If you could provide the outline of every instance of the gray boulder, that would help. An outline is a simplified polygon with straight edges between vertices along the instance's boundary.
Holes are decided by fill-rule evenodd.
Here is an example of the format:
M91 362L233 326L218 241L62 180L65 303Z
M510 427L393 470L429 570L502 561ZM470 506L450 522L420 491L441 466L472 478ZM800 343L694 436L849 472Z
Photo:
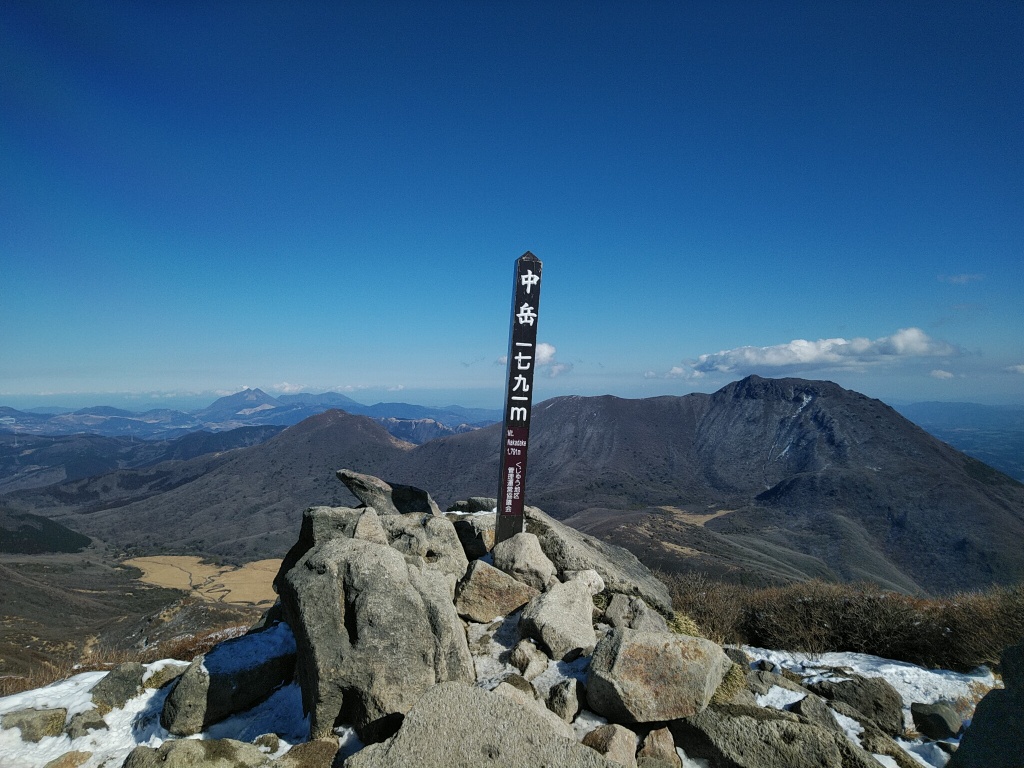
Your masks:
M71 717L66 729L67 735L73 740L81 737L87 735L90 730L108 730L108 725L98 710L94 708L76 714Z
M288 624L279 623L260 631L222 642L205 654L196 657L177 681L165 700L160 723L171 733L178 736L193 735L229 716L249 709L265 699L279 687L293 679L296 662L296 641Z
M587 569L583 570L567 570L563 572L563 581L582 581L586 584L588 589L592 596L596 596L605 590L606 586L603 579L598 572L592 569Z
M549 660L545 653L536 646L534 642L528 639L522 639L513 649L509 656L509 663L516 667L527 681L533 680L547 669Z
M792 713L767 708L731 705L709 707L698 714L671 722L669 726L676 743L683 747L688 757L706 760L713 766L727 766L731 768L879 768L878 762L862 749L856 746L843 734L802 722Z
M875 723L883 732L891 736L900 736L904 733L903 704L901 696L888 682L879 677L867 677L843 674L848 679L838 680L826 680L806 685L808 689L826 699L847 704Z
M525 707L506 697L468 684L446 683L431 688L408 713L397 734L383 743L372 744L347 759L345 768L450 768L454 766L489 766L493 768L521 768L525 766L547 766L563 768L618 768L617 764L573 740L558 735L547 720L530 707Z
M910 710L916 729L927 738L934 740L940 740L954 738L960 732L962 725L962 720L957 712L950 704L943 702L928 704L915 702L911 704Z
M91 698L99 710L101 715L106 713L113 709L123 708L128 701L144 691L143 679L146 669L140 662L129 662L118 665L103 677L90 691Z
M704 639L676 634L643 632L626 629L612 629L597 645L589 668L587 684L588 703L592 710L615 722L636 723L667 721L696 714L705 708L732 664L718 645Z
M295 745L273 763L273 768L332 768L339 750L337 738L315 740Z
M537 691L530 682L525 677L520 674L511 673L505 676L494 690L497 690L507 684L517 689L521 692L527 695L528 699L533 703L537 698Z
M404 555L407 560L431 566L449 576L450 598L454 597L455 584L465 576L469 563L452 523L444 517L413 513L381 517L380 522L387 536L390 546Z
M364 740L375 740L390 735L422 694L439 681L476 679L465 635L448 590L449 576L421 561L410 564L396 548L357 539L334 538L309 550L279 582L280 597L290 624L295 631L298 648L297 672L305 710L310 713L310 738L329 737L337 720L354 725Z
M798 693L811 693L808 689L778 673L761 670L748 670L746 674L746 681L748 689L753 693L759 695L764 695L773 687L780 687Z
M286 573L291 570L302 557L314 547L335 538L357 538L387 545L390 541L380 524L378 513L372 509L358 509L339 507L313 506L304 511L297 541L286 554L274 581L274 589L279 592L279 583Z
M642 741L636 756L637 758L638 768L682 768L682 762L675 749L675 744L671 732L666 726L649 732Z
M604 613L605 622L612 626L652 632L670 632L666 620L658 613L649 607L642 598L616 593L612 597Z
M575 530L555 520L536 507L527 506L525 510L526 530L536 535L544 552L556 567L560 576L567 570L596 570L604 580L608 591L643 597L648 605L669 617L673 614L671 598L665 585L654 576L634 555L623 548L609 544Z
M27 742L38 742L43 738L49 736L59 736L63 734L67 715L67 710L63 708L37 709L28 708L11 712L0 716L0 726L3 730L18 728L21 733L21 740Z
M452 601L447 579L433 567L407 563L409 583L420 597L432 637L434 654L432 662L435 682L443 681L475 679L474 663L469 651L466 632Z
M474 515L466 516L450 515L448 518L453 525L468 559L473 560L486 556L494 546L496 531L496 515Z
M492 551L495 567L516 579L540 591L547 589L549 585L557 581L555 566L542 550L538 539L534 534L519 533L495 545Z
M270 758L254 745L230 739L205 740L181 739L166 741L157 749L145 746L138 746L130 753L123 763L122 768L261 768L271 765Z
M570 678L561 681L550 688L546 702L546 707L567 722L572 723L585 705L586 697L584 685L578 679Z
M811 724L843 734L843 728L834 715L833 711L823 699L815 694L809 692L805 697L792 705L789 710Z
M506 616L520 608L533 598L539 594L538 590L512 578L507 574L480 560L474 560L470 565L465 577L456 588L455 605L459 615L470 621L481 623L489 622L500 616Z
M1024 763L1024 729L1020 726L1024 715L1024 643L1003 650L1001 665L1005 689L991 689L977 705L971 722L961 737L960 745L947 764L947 768L1020 768Z
M341 469L335 474L357 498L367 507L372 507L381 515L393 515L415 513L441 516L440 509L426 491L408 485L392 484L375 477L345 469Z
M523 610L519 624L522 635L539 641L548 651L552 659L569 661L592 652L597 642L592 622L593 608L592 595L585 581L578 580L555 584L550 590L532 599Z
M87 751L73 750L51 760L43 765L43 768L78 768L83 765L93 756L92 752Z
M504 696L533 712L542 719L546 721L553 733L567 739L575 739L575 733L572 727L545 706L543 702L539 701L532 686L526 691L507 680L501 682L493 689L494 693Z
M582 744L591 748L617 763L628 768L637 768L636 752L638 739L635 733L621 725L609 723L601 726L586 734L582 740Z

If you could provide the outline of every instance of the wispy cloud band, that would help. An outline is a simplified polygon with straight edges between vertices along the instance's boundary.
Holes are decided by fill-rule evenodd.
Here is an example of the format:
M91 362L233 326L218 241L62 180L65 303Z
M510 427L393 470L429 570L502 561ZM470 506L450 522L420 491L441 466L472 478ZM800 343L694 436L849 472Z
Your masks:
M958 353L957 348L947 342L931 338L919 328L912 327L899 330L891 335L874 339L859 337L851 339L833 338L813 341L797 339L784 344L762 347L746 346L703 355L672 368L665 376L672 378L697 378L713 373L744 375L755 373L778 373L822 369L852 369L894 362L911 358L949 357Z

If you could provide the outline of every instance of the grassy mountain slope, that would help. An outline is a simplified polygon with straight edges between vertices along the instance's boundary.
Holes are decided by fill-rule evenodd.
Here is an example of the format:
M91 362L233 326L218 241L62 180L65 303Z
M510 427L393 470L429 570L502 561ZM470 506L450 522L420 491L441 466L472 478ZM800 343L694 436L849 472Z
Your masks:
M672 569L700 568L739 578L772 581L817 577L840 580L868 579L906 591L936 592L1024 580L1024 486L938 441L882 403L828 382L750 377L713 393L643 399L562 397L539 404L533 412L527 500L595 534L630 547L648 563ZM344 467L428 489L442 506L458 498L496 494L500 424L415 446L397 440L369 418L331 411L291 427L267 443L220 457L180 462L9 496L19 509L46 514L83 533L128 546L250 559L281 555L290 545L302 511L307 505L353 503L346 489L334 479L334 470Z

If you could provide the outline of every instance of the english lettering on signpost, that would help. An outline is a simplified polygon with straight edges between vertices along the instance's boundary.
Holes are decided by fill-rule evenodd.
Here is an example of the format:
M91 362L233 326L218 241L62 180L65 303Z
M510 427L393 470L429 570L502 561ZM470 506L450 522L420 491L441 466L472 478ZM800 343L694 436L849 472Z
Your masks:
M503 541L523 531L527 457L536 353L537 326L540 297L542 263L529 250L516 261L508 357L498 502L495 542Z

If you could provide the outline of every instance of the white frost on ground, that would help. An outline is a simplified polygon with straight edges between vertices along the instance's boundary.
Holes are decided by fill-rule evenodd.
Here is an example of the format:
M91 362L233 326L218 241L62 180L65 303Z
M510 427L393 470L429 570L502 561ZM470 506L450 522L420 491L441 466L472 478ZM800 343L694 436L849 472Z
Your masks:
M764 659L807 678L842 680L842 671L848 670L864 677L882 677L896 689L904 701L905 727L914 727L909 708L912 703L925 703L971 701L999 684L990 670L982 666L968 674L929 669L912 664L860 653L835 653L811 654L770 650L752 647L743 647L747 654L756 660Z
M1000 687L990 669L981 667L970 673L965 674L944 670L927 669L910 663L890 660L866 654L850 653L810 654L744 647L747 654L754 660L766 660L782 668L790 670L810 681L826 679L842 680L844 671L866 677L881 677L891 684L902 697L904 704L904 725L909 731L914 729L910 706L913 702L931 704L941 701L951 703L967 716L971 715L976 700L993 687ZM949 755L933 742L922 739L897 738L896 743L923 767L942 768L949 761ZM892 758L877 758L887 766ZM833 712L840 724L844 722L843 716Z
M805 698L806 694L789 690L780 686L772 686L765 695L756 695L755 698L759 706L783 710L787 709L797 702Z
M92 731L74 741L66 735L44 738L38 743L22 742L19 729L0 729L0 764L5 768L38 768L70 751L92 752L92 756L83 764L83 768L120 765L130 752L139 745L157 748L171 736L160 724L160 713L170 689L166 687L159 690L148 689L121 708L113 710L103 717L109 729ZM281 745L275 755L279 756L296 743L306 741L308 722L302 713L301 696L298 685L294 683L278 690L268 699L247 712L232 717L215 725L195 738L232 738L247 742L264 733L279 733ZM43 688L0 698L0 714L25 709L68 708L69 716L93 708L89 692L103 676L105 672L87 672ZM146 665L147 678L168 664L184 668L188 664L173 660L165 660Z
M156 748L171 736L160 726L159 716L169 688L146 691L104 717L110 729L93 731L73 741L68 736L48 737L35 744L21 741L19 729L0 730L0 764L5 768L37 768L74 749L93 753L83 768L117 765L139 744ZM746 653L756 660L764 659L804 676L841 676L839 670L870 677L884 677L899 691L907 707L906 715L909 726L909 705L914 702L933 703L937 701L972 702L997 683L992 673L983 668L969 674L924 669L913 665L860 654L800 654L746 647ZM294 683L281 688L262 704L220 723L193 738L234 738L247 742L264 733L278 733L281 741L276 757L306 738L309 723L303 714L299 687ZM506 661L518 638L518 613L485 624L469 624L468 633L477 673L477 685L490 690L505 676L518 671ZM68 708L69 717L92 707L89 691L103 676L103 672L86 672L49 686L0 699L0 714L28 708ZM543 695L559 682L568 678L585 679L590 658L584 656L572 662L552 662L534 682ZM932 742L896 740L919 764L933 768L945 766L949 756ZM762 706L789 707L801 696L777 687L757 699ZM606 721L595 714L584 710L573 727L579 739ZM336 729L340 748L348 755L363 747L352 729ZM147 665L147 678L166 665L186 666L184 662L167 660ZM707 768L706 761L688 758L679 750L685 768ZM890 758L877 758L885 766L896 765ZM283 639L268 634L267 641Z

